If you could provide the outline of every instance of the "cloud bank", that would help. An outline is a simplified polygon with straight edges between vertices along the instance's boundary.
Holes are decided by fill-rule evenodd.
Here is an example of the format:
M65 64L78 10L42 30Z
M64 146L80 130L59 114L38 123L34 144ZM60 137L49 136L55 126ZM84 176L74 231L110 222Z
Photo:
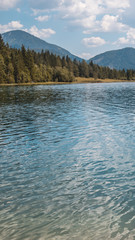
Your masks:
M19 22L21 21L13 21L9 22L9 23L5 25L1 25L0 23L0 33L2 33L14 30L23 30L33 35L42 39L45 39L50 37L50 36L55 34L56 32L50 28L44 29L38 29L35 25L33 26L29 29L24 29L24 26Z
M18 0L0 0L0 10L7 10L16 6L16 4L20 1Z
M131 41L131 34L134 40L134 36L130 32L130 26L124 23L123 19L123 15L125 11L131 7L129 0L90 0L50 0L52 1L44 0L40 0L36 2L33 0L29 0L31 7L36 14L40 13L40 11L47 11L51 14L55 14L59 18L65 21L69 26L76 27L82 27L83 34L90 35L89 40L86 44L86 38L83 39L83 43L88 46L89 45L94 46L100 44L102 42L100 37L96 37L92 36L95 32L102 33L112 33L110 32L119 33L125 33L125 39L123 36L119 39L119 43L126 43ZM47 20L47 17L39 16L35 19L38 21L42 21ZM97 39L97 44L92 43L92 41L96 41ZM129 36L130 33L130 38Z
M22 29L23 27L23 25L19 22L21 21L12 21L7 24L3 25L0 24L0 33L3 33L8 31Z
M55 31L49 28L47 29L40 29L40 30L35 26L33 26L27 31L33 35L42 39L44 39L48 38L52 35L56 33Z
M83 44L87 47L95 47L104 45L106 43L105 40L99 37L92 37L88 38L84 38L83 40Z

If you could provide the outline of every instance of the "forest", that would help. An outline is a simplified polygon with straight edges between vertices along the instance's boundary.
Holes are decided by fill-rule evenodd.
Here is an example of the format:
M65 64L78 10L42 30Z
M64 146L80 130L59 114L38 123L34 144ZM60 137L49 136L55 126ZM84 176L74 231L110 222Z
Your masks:
M75 77L83 77L87 78L91 77L95 79L110 79L131 80L135 80L135 70L121 70L111 69L107 67L98 66L97 64L93 64L93 62L87 63L84 59L79 63L76 59L72 61L68 56L64 57L60 57L53 54L48 51L43 51L39 53L29 49L27 49L22 45L21 49L10 48L7 43L6 45L3 40L0 34L0 84L5 84L18 83L16 84L25 83L29 83L36 82L34 83L43 82L73 82L75 79Z

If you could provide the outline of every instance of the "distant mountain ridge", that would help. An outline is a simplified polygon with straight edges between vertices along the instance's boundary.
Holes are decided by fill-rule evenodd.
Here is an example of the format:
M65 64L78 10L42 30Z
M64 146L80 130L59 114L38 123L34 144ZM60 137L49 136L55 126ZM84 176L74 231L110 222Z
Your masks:
M82 61L82 59L72 54L68 51L65 49L53 44L51 44L24 31L20 30L13 30L15 31L10 31L2 34L2 37L5 43L8 43L10 47L17 48L21 48L22 44L24 45L27 50L28 48L36 51L37 52L41 52L42 50L47 51L47 50L52 53L61 56L59 57L67 56L67 55L73 60L75 59L79 61Z
M126 69L124 70L131 69L135 69L135 49L130 47L126 47L128 48L125 48L117 50L108 51L104 53L97 55L89 60L88 62L92 61L92 62L101 66L107 66L112 69L118 69L116 70L122 69Z
M15 31L10 31L2 34L3 39L5 43L8 43L10 47L21 48L22 44L24 45L26 49L31 49L37 52L41 52L42 50L51 52L52 53L60 56L61 57L65 56L66 58L67 54L73 61L75 59L79 61L82 61L83 59L70 53L69 51L54 44L51 44L24 31L20 30L13 30ZM91 61L96 64L100 66L106 66L112 69L118 69L116 70L126 69L124 70L130 69L134 69L135 71L135 49L131 47L127 47L127 48L109 51L102 53L86 61L88 63Z

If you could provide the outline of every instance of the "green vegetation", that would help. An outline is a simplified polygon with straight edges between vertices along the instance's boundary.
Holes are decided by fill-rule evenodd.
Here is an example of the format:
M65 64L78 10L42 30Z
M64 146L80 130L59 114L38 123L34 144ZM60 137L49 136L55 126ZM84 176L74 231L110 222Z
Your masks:
M97 79L112 79L131 80L135 79L135 70L120 70L118 71L114 69L110 69L109 67L102 67L92 63L91 61L88 65L84 60L81 62L74 60L72 61L68 56L60 58L60 57L55 55L51 53L42 51L41 53L37 53L32 50L26 50L24 46L20 49L11 48L7 45L5 45L1 36L0 37L0 84L7 84L14 83L19 84L23 83L54 82L73 82L76 77L92 78Z

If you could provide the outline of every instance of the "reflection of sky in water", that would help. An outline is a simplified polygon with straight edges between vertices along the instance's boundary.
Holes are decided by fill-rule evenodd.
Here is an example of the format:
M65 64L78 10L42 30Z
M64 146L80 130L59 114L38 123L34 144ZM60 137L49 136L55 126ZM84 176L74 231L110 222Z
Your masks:
M134 148L135 136L134 132L135 126L134 116L135 110L135 83L112 84L89 84L54 86L37 86L5 88L0 88L0 187L1 196L0 201L1 210L0 211L0 235L2 240L7 239L37 239L88 239L92 240L103 239L130 239L134 239L135 233L135 209L134 205L135 197L135 152Z

